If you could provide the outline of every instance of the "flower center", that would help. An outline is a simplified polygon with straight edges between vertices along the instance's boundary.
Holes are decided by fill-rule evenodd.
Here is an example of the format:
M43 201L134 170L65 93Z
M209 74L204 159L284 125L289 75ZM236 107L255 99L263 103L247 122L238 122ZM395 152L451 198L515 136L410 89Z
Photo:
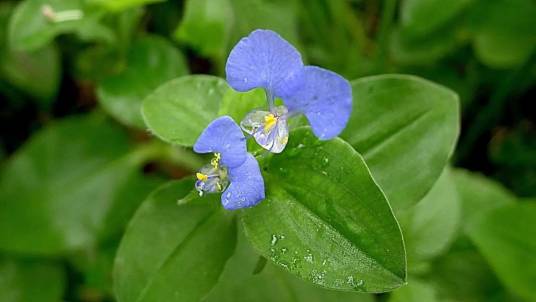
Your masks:
M253 136L258 144L265 149L275 153L281 153L288 141L288 128L287 121L288 111L285 106L274 107L271 111L254 110L248 113L244 119L240 124L243 130L247 133Z
M210 163L202 167L196 174L197 180L195 184L195 187L201 197L205 193L218 193L223 191L228 186L229 182L227 168L221 165L220 164L221 155L219 153L215 153L213 158Z
M264 132L267 133L276 125L278 119L274 114L270 113L264 117Z

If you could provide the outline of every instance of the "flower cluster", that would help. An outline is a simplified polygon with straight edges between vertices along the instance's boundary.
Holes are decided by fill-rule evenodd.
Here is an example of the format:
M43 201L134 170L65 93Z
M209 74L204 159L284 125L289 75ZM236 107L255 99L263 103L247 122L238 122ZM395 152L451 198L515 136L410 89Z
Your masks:
M335 73L315 66L305 66L298 51L275 32L268 30L255 30L247 37L240 40L230 53L226 66L226 74L229 85L237 91L244 92L257 88L264 88L267 98L268 110L257 109L250 112L240 123L240 127L229 117L225 116L215 120L205 129L194 146L194 151L200 153L215 153L214 159L197 173L196 189L201 193L222 192L222 204L227 209L236 209L254 206L265 198L264 183L256 158L247 152L245 137L240 128L249 135L263 148L273 153L279 153L283 151L289 139L288 118L298 114L304 114L311 126L313 133L321 140L328 140L337 136L345 127L351 114L352 104L352 94L351 87L347 80ZM283 106L275 106L276 98L282 99Z

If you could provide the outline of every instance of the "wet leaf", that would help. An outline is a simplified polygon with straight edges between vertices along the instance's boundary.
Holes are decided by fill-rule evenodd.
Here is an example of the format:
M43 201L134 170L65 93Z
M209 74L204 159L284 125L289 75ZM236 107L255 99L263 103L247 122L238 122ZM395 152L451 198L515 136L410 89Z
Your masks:
M306 127L291 133L289 144L282 154L270 158L265 165L266 199L253 208L243 210L243 222L246 234L254 246L262 255L295 275L321 286L331 289L364 292L383 292L399 287L405 282L406 274L405 251L399 226L383 193L372 177L362 157L348 144L340 139L321 142Z

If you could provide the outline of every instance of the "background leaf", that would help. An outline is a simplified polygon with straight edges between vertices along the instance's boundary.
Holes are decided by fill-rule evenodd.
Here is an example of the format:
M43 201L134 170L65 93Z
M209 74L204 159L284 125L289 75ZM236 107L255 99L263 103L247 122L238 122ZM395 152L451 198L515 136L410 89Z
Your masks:
M495 275L491 270L483 258L472 245L463 240L458 240L447 254L437 259L433 262L429 273L422 277L436 289L437 294L441 301L455 301L466 302L489 301L515 301L508 297L498 298L504 294Z
M129 8L141 6L158 2L162 2L167 0L115 0L111 1L105 0L88 0L88 2L94 4L99 5L113 12L121 11Z
M85 40L113 41L113 32L98 22L100 17L97 13L87 9L82 0L24 0L19 3L12 16L8 27L9 45L15 50L19 50L32 51L41 48L53 40L58 34L75 33L81 38ZM71 10L78 10L82 13L82 17L78 20L59 22L53 22L48 20L43 13L43 8L46 4L56 12Z
M381 189L377 186L361 156L346 143L339 139L321 142L307 129L303 128L292 133L288 144L283 154L271 157L264 167L267 192L266 199L255 207L243 210L243 221L246 233L253 245L261 254L297 276L327 288L352 291L379 292L395 289L405 282L406 272L405 252L399 226Z
M532 202L506 206L494 209L485 214L476 222L470 226L469 235L497 274L498 278L502 280L506 286L519 296L530 301L536 300L536 266L534 259L536 252L536 229L534 225L536 218L536 203Z
M442 26L447 22L458 15L467 7L476 0L452 0L447 2L439 0L406 0L402 2L400 13L401 15L401 21L403 28L415 36L423 36L436 30Z
M139 176L137 169L139 161L137 154L128 152L129 146L126 134L97 115L88 117L66 119L39 132L8 161L0 177L0 249L15 252L34 254L57 254L95 244L99 239L118 232L153 183ZM123 194L132 189L135 195Z
M536 19L531 16L536 15L536 2L528 0L497 0L495 1L480 1L474 7L470 16L470 26L474 36L473 46L475 50L475 55L485 64L497 68L508 68L515 67L524 63L536 48L536 36L534 30L536 26Z
M515 203L515 198L512 194L499 184L481 175L458 169L453 171L453 176L462 204L462 230L467 231L469 225L484 215L487 211L507 205Z
M223 96L229 88L224 80L218 77L202 75L195 75L191 76L185 76L168 82L162 85L151 94L143 101L142 110L142 114L145 122L150 131L161 139L169 143L187 146L192 146L205 127L214 119L218 116L218 112L221 100Z
M16 260L8 257L0 256L0 292L2 293L1 302L54 302L61 301L65 285L64 273L58 265L48 262L41 262L34 260Z
M232 255L236 242L236 228L235 217L232 212L223 211L217 194L202 198L198 197L195 191L188 195L192 190L194 185L192 180L170 182L153 192L140 208L132 220L122 241L115 261L114 284L116 295L119 301L199 301L216 283L228 258ZM189 199L187 203L178 206L177 201L185 198Z
M129 51L125 69L118 74L107 78L101 82L97 91L99 99L105 110L120 121L130 126L141 128L145 128L141 113L141 107L143 99L161 84L176 77L187 74L188 70L182 54L170 43L166 40L160 37L151 35L141 37L134 42Z
M350 143L356 150L362 154L374 177L387 196L389 201L395 210L404 209L416 203L428 192L442 172L454 148L459 132L459 107L457 94L448 89L417 77L402 75L383 75L363 78L352 82L353 92L353 111L349 122L341 137Z
M1 72L6 79L13 85L41 101L42 108L47 109L55 98L59 88L61 75L61 65L59 53L57 48L53 43L42 48L32 52L12 51L6 50L0 61L1 67Z
M228 21L233 19L234 15L230 4L230 0L187 0L185 3L185 9L184 16L174 34L175 39L189 45L201 54L205 56L217 58L222 61L229 42L230 29L233 23Z
M450 171L447 167L444 171L434 186L423 199L416 205L409 209L402 211L396 215L400 222L404 234L404 238L408 255L408 262L411 268L416 262L429 260L445 251L456 237L461 215L461 207L454 182L451 178Z
M427 283L420 280L411 279L407 285L393 292L390 297L388 301L391 302L419 302L423 301L430 302L439 302L436 291L433 286Z

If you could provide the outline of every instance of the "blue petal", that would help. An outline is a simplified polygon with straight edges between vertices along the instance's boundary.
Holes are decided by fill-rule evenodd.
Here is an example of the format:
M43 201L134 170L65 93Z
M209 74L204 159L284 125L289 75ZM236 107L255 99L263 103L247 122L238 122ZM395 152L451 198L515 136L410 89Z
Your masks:
M247 37L241 39L231 51L226 64L226 75L229 85L238 91L247 91L254 88L263 87L274 97L284 97L293 93L300 80L300 76L303 65L299 52L290 44L276 33L269 30L255 30Z
M194 151L198 153L210 153L212 152L221 154L221 163L228 168L232 168L241 165L246 160L247 152L245 138L240 128L230 116L223 116L211 122L198 138L193 148Z
M303 74L303 85L289 98L283 99L290 112L300 112L306 115L315 135L322 140L328 140L340 134L345 127L351 114L352 106L352 90L348 81L336 73L314 66L305 66Z
M224 208L228 210L233 210L242 208L251 207L257 204L265 198L265 191L264 182L257 160L252 155L248 153L247 158L243 164L235 168L229 169L230 184L226 191L224 191L221 197L221 201Z

